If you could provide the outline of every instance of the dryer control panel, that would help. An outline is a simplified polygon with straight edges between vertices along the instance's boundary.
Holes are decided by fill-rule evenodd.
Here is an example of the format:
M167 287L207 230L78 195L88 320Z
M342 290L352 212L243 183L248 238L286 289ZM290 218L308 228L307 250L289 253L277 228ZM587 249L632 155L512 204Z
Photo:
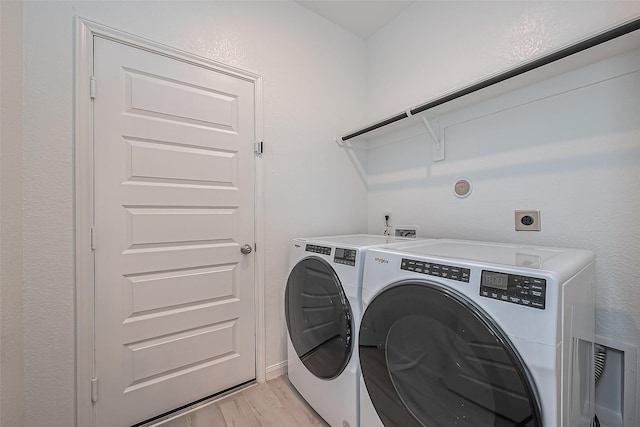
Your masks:
M546 280L539 278L483 270L481 275L480 294L481 296L539 309L545 309L546 287Z
M335 250L334 262L340 264L355 266L356 256L356 250L353 249L337 248Z
M462 282L469 283L470 277L470 269L465 268L428 262L403 258L401 264L401 269L420 273Z
M305 248L306 251L320 254L325 255L330 255L331 253L331 248L322 246L316 245L307 244Z

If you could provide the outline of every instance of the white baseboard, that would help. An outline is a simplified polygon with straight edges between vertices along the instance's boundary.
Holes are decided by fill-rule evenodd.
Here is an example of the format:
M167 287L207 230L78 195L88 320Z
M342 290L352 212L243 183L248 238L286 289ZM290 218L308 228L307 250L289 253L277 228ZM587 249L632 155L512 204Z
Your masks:
M266 381L274 379L286 374L287 372L287 362L286 360L267 367L266 370Z

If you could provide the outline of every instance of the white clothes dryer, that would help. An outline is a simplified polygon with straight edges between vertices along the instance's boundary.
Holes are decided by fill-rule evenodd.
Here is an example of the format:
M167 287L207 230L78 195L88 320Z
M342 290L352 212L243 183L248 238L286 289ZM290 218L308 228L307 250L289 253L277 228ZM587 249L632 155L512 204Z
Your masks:
M293 240L290 252L290 270L285 293L285 310L288 333L288 375L292 384L321 417L333 427L359 427L359 365L357 355L357 336L361 315L361 283L365 251L376 246L404 246L418 244L421 240L372 235L349 235L299 239Z
M590 426L593 419L594 376L593 367L595 255L589 251L450 240L443 239L430 244L401 249L372 249L367 252L363 280L363 315L359 335L359 357L361 365L361 425L367 427L392 426L465 427L559 427Z

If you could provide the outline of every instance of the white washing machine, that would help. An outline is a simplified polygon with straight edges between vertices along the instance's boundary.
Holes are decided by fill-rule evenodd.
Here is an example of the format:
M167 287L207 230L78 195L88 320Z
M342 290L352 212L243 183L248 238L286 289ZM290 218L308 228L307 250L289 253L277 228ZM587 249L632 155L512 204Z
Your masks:
M403 249L372 249L367 252L363 280L363 298L364 311L359 334L359 355L361 367L361 425L368 427L387 426L550 427L590 426L592 421L594 384L593 365L595 256L589 251L450 240L444 240Z
M333 427L359 427L359 366L357 354L357 337L361 315L361 282L365 251L373 247L382 245L403 246L419 244L417 240L371 235L348 235L300 239L294 239L290 251L290 270L285 293L285 310L288 333L288 375L291 382L310 405Z

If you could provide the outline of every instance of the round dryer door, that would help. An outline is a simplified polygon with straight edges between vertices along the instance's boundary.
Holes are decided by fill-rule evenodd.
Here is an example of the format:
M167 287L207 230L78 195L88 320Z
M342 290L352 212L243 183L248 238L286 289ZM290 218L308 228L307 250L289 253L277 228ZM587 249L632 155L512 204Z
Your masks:
M424 426L428 427L461 426L476 427L523 426L542 426L539 404L527 370L519 356L499 327L465 297L436 285L425 283L407 282L390 288L375 298L367 308L362 321L359 336L359 352L363 378L372 403L385 426Z
M302 260L294 267L288 279L285 295L285 308L286 320L290 338L297 355L309 371L316 376L323 379L331 379L337 377L345 368L350 358L352 351L352 314L350 306L338 277L332 267L322 259L310 257Z

